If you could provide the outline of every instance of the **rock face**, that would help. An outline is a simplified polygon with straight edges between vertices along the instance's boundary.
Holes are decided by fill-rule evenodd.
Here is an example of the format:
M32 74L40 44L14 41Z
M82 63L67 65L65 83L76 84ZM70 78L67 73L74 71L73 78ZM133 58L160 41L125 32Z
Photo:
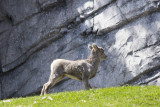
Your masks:
M95 43L105 49L105 53L108 55L108 59L101 63L98 71L96 77L90 80L91 86L102 87L107 87L124 85L128 84L135 85L160 85L160 11L160 0L23 0L19 1L11 0L0 0L0 77L0 97L1 99L13 97L17 97L31 95L40 93L43 84L48 81L50 73L50 64L54 59L61 58L72 60L81 59L85 59L91 53L87 47L88 43ZM49 91L52 92L56 92L78 90L84 89L84 88L81 82L67 78L65 78Z

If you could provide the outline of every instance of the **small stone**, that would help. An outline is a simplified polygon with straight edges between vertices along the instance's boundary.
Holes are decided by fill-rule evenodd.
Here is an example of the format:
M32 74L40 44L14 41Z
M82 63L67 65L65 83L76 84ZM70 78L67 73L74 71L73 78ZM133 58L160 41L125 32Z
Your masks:
M59 33L60 29L53 29L48 32L50 33L54 33L52 32L56 33Z
M52 101L53 99L50 97L46 98Z
M72 29L72 25L70 25L72 24L68 25L68 29Z
M11 102L11 100L3 100L4 104L6 102Z
M77 17L76 20L76 22L81 22L81 21L80 17Z
M157 5L158 9L160 6L160 2L158 2Z
M93 29L92 33L93 32L95 34L97 34L98 30L99 29Z
M80 20L83 20L85 18L84 15L80 15Z
M97 30L97 36L99 36L103 34L101 30Z
M60 33L67 33L68 29L66 28L61 28Z
M87 35L91 33L92 32L92 28L90 28L86 30L86 33Z

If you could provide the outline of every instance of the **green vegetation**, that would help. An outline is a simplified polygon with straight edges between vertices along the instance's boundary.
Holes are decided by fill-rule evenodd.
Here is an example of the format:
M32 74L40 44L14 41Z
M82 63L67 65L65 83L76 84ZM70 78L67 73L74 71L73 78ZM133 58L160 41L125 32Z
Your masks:
M117 87L98 89L94 89L87 91L81 90L83 91L66 92L49 94L44 96L37 96L22 98L15 98L4 100L0 100L0 107L13 107L17 106L18 107L22 107L27 106L32 107L56 107L54 106L61 107L102 107L106 106L127 107L133 106L138 107L140 106L145 107L152 107L152 106L156 107L160 107L160 87L156 86L125 86L121 87Z

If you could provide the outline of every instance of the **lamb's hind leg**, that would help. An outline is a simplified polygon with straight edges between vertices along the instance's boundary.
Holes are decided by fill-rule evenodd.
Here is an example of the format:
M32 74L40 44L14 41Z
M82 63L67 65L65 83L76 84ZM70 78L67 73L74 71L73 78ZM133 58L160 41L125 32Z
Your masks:
M41 95L43 95L47 94L48 89L50 89L52 87L59 81L66 76L63 75L59 76L55 76L55 75L51 78L50 78L48 82L44 84L41 92Z
M46 92L48 88L51 83L49 80L48 82L44 84L42 90L41 91L41 95L43 95L48 94Z

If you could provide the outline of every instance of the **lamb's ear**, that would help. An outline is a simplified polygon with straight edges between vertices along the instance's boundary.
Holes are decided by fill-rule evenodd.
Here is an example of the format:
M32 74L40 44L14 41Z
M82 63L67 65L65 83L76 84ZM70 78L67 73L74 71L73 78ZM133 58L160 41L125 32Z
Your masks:
M96 44L94 43L93 42L92 46L96 51L98 48Z
M93 47L89 44L88 43L88 47L91 51Z

